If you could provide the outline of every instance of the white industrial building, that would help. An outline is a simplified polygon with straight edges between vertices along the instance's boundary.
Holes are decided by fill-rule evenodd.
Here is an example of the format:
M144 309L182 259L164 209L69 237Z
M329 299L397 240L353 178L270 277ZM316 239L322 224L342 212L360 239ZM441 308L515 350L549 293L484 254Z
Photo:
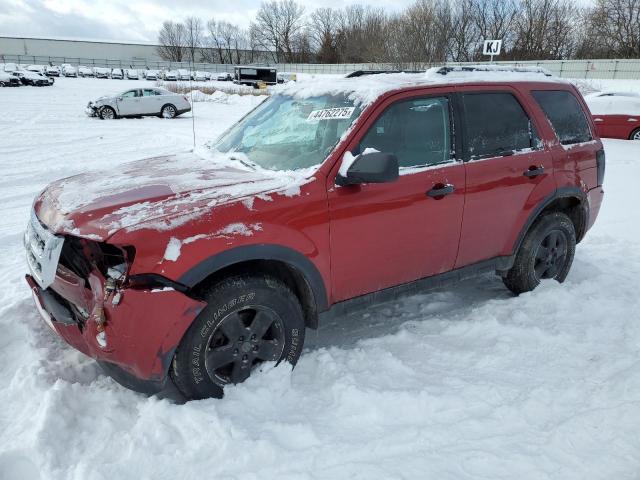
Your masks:
M146 61L153 62L162 60L157 53L157 46L153 44L129 43L51 38L37 38L0 36L0 57L12 57L16 56L27 57L82 59L98 59L128 61ZM32 63L41 63L36 61Z

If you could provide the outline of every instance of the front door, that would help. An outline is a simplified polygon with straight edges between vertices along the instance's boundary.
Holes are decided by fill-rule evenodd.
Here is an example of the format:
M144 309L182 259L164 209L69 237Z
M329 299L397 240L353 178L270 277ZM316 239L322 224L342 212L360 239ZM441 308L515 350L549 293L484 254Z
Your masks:
M125 92L119 96L117 100L118 114L123 116L130 115L138 115L142 113L141 109L140 98L140 91L136 89Z
M418 91L409 95L396 95L379 106L348 147L353 156L370 149L396 154L400 167L400 178L394 182L340 187L335 185L336 167L329 179L329 202L331 238L331 261L333 301L340 301L453 269L457 253L464 201L465 181L464 165L456 159L451 101L447 92L428 96Z

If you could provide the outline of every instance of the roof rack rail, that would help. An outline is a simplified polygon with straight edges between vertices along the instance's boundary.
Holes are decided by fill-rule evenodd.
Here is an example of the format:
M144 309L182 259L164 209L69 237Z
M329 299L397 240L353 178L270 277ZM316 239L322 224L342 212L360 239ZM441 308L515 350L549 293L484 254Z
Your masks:
M355 78L368 75L384 74L393 73L424 73L424 70L357 70L346 75L345 78Z
M459 73L460 72L502 72L525 73L538 73L550 77L554 75L544 68L536 66L521 66L523 67L515 66L483 65L465 65L463 66L448 66L442 67L436 71L443 76L453 72Z

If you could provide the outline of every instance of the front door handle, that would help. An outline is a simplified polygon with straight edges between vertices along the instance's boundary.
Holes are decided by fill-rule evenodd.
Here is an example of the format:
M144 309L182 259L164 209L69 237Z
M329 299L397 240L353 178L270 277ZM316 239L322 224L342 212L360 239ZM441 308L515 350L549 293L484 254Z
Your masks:
M454 185L448 184L437 184L432 188L425 193L430 197L435 198L443 197L452 193L455 191Z
M530 166L529 169L524 172L523 175L529 178L533 178L541 175L544 174L544 167L542 166Z

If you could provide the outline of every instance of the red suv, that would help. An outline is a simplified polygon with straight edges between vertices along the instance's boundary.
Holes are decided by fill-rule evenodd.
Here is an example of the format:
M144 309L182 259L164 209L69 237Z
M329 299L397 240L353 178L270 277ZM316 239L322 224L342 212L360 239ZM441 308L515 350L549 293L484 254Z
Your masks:
M199 152L135 162L120 168L72 177L51 184L36 199L25 239L30 274L26 276L38 309L51 327L73 347L96 359L119 383L151 393L173 382L187 398L221 397L225 385L243 382L262 361L296 363L303 347L306 327L315 328L327 316L487 272L496 272L514 294L530 291L545 279L565 280L572 263L575 247L595 221L603 198L604 152L583 99L574 86L542 73L474 68L444 68L420 74L385 74L288 84L225 132L215 144Z

